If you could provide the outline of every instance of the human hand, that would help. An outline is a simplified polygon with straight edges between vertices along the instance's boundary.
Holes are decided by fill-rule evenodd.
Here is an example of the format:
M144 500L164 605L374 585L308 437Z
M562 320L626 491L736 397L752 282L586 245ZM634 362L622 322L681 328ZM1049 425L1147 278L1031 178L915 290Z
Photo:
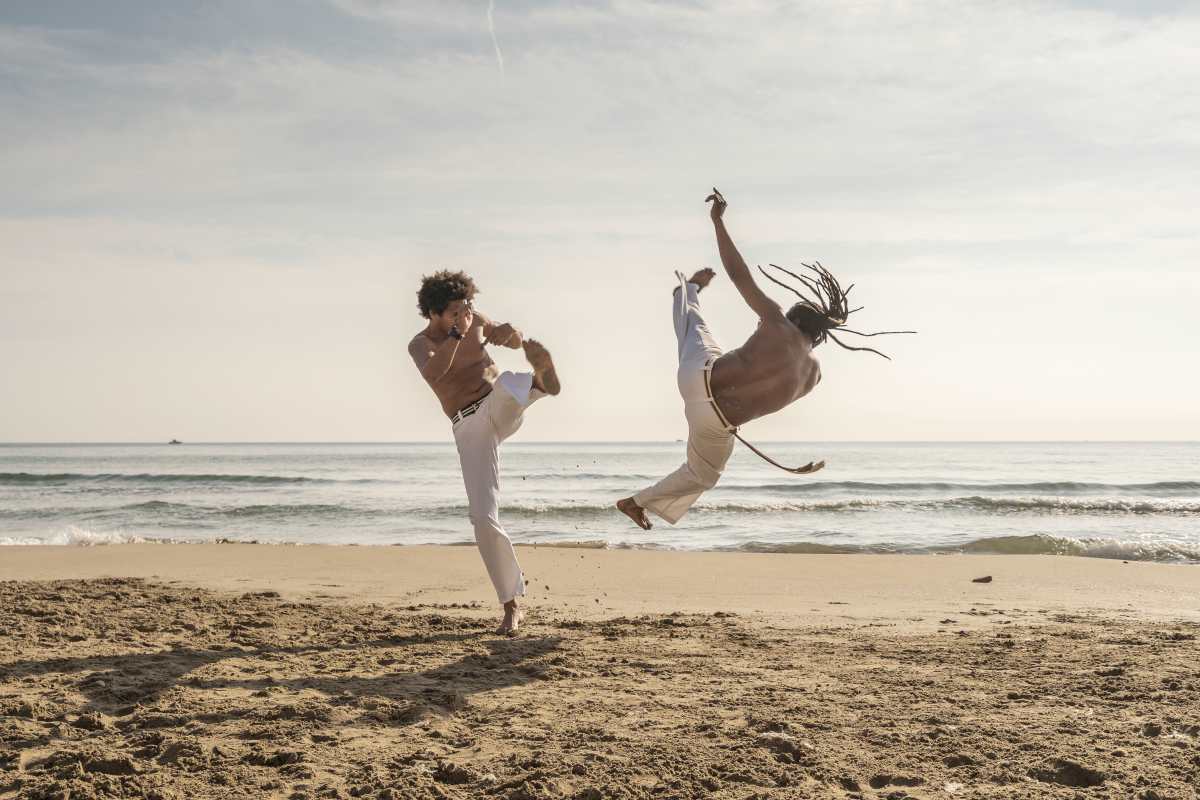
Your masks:
M487 337L487 342L494 345L511 347L515 349L521 346L523 341L522 334L509 323L504 323L499 325L494 325Z
M460 334L464 335L469 331L473 324L474 320L474 315L470 306L465 304L455 312L453 318L454 322L453 324Z
M712 202L713 204L710 210L710 216L714 223L721 220L727 205L726 201L718 190L714 186L713 193L706 198L705 203Z

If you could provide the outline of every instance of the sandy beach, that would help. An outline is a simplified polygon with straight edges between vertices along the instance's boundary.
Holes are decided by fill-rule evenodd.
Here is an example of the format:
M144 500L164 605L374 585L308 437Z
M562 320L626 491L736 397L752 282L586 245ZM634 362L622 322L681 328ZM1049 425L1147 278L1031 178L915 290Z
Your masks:
M242 545L125 545L98 548L8 547L0 560L0 797L539 798L1193 798L1200 787L1200 572L1195 567L1049 556L831 556L520 548L529 583L527 624L517 638L494 637L495 611L476 551L465 547L293 547Z
M1200 800L1200 369L1200 225L1200 1L904 2L401 0L0 0L0 687L0 800Z

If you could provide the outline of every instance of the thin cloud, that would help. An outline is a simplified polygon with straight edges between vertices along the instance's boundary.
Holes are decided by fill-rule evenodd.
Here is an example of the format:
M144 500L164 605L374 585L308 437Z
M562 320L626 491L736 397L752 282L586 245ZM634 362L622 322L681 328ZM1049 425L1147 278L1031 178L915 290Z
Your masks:
M387 369L394 381L369 417L309 437L422 438L428 419L394 411L430 400L379 330L411 334L414 281L438 265L462 265L486 287L486 308L544 336L565 365L575 365L574 403L548 408L534 436L570 439L594 402L598 437L654 438L658 420L676 421L669 342L648 342L665 314L661 282L675 265L717 265L702 198L714 181L730 194L732 225L748 259L786 263L817 257L864 288L874 323L932 332L900 345L895 369L829 353L827 388L796 414L761 421L762 437L794 438L816 428L826 437L1032 437L1070 423L1073 404L1113 423L1074 432L1099 438L1152 436L1151 415L1192 420L1177 435L1199 436L1196 417L1178 409L1200 392L1198 380L1169 362L1200 349L1191 313L1200 301L1200 280L1186 271L1200 255L1192 214L1200 199L1188 170L1200 149L1196 16L1150 19L1047 4L861 4L849 15L840 4L603 1L580 4L506 3L500 21L515 77L497 93L507 67L496 33L494 0L328 0L339 24L322 26L286 0L261 0L247 15L269 7L278 24L267 36L252 25L237 47L209 32L183 47L114 18L99 32L0 22L0 165L0 329L0 364L13 365L10 385L46 388L12 393L0 437L59 436L55 420L78 419L81 431L105 421L75 388L90 366L77 352L44 344L57 335L86 343L108 360L96 391L138 382L129 343L147 335L135 309L162 297L197 298L236 325L256 326L245 305L292 314L293 328L252 327L268 373L293 355L317 318L328 349L303 366L336 372L345 352L363 353L353 378L311 401L314 418L334 418ZM228 385L214 353L243 352L247 331L215 325L188 350L197 386ZM1137 397L1104 376L1062 379L1094 345L1076 332L1121 330L1099 350L1108 363L1138 364ZM306 299L328 286L346 304L396 298L360 332L359 317L329 303L312 317L296 314L298 296L272 297L302 272ZM727 285L713 293L712 324L729 347L753 326ZM604 342L563 334L578 323L580 297L595 314L619 308L628 319ZM168 383L138 399L212 421L209 438L238 437L229 420L167 393ZM612 389L609 377L634 370L655 389L628 398ZM155 338L191 347L191 334L165 312ZM1044 408L1044 428L1020 427L1002 408ZM1159 296L1130 297L1122 271L1132 264ZM291 383L249 384L255 397L305 391L299 371ZM289 410L266 438L285 438L309 419ZM114 438L146 438L132 414ZM135 46L162 59L150 68L128 55ZM223 299L216 282L241 287L243 301ZM481 9L494 45L491 58L480 34Z
M489 0L487 10L487 18L488 26L500 70L503 74L505 70L503 57L496 35L494 25L494 0Z

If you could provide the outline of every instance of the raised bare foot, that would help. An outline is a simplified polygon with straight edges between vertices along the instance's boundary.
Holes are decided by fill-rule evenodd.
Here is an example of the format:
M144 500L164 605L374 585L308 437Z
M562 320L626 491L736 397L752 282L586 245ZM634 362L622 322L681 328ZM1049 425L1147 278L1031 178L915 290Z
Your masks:
M637 504L631 496L616 502L616 508L633 520L638 526L644 530L650 530L653 526L646 516L645 509Z
M520 624L523 620L523 613L518 606L515 599L504 604L503 606L505 613L503 620L496 632L498 635L515 636L519 630Z
M710 268L702 268L694 273L689 282L697 285L699 291L707 287L707 286L715 276L715 272Z
M694 273L691 278L688 279L688 283L696 284L698 292L707 287L707 286L715 276L715 272L709 268L702 268ZM680 287L678 285L673 288L673 293L679 291Z
M534 387L552 396L559 394L562 389L550 354L540 342L532 339L527 339L523 346L527 359L534 369Z

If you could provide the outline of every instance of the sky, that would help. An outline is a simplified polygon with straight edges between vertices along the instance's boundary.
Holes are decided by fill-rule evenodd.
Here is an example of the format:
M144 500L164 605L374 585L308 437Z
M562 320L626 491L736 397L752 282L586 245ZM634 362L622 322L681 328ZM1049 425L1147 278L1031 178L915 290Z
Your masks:
M742 429L750 440L1200 440L1200 92L1200 5L1183 2L775 2L771 0L494 0L490 31L488 0L4 0L0 19L0 441L450 441L450 427L405 351L421 326L414 300L420 276L441 268L468 270L480 286L477 307L545 342L558 362L564 393L529 410L520 440L673 440L687 435L675 386L670 306L673 271L720 266L704 199L715 184L728 198L727 226L750 264L820 261L856 291L859 329L916 328L920 335L874 339L894 360L819 346L824 380L808 398ZM756 320L722 274L701 297L717 340L732 349L751 333ZM524 367L519 351L495 353L503 369Z

